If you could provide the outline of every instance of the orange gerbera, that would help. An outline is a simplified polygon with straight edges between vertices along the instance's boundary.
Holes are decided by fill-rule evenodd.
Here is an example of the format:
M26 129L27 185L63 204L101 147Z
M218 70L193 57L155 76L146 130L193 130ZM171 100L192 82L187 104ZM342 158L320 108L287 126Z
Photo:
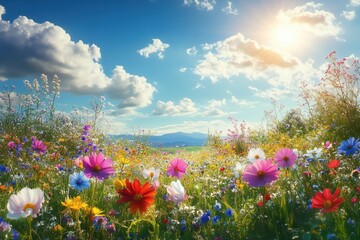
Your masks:
M140 213L144 213L148 210L147 209L154 201L155 196L156 192L153 186L147 182L143 185L141 185L140 181L137 179L134 180L134 182L130 182L127 178L126 180L126 184L125 188L121 189L118 190L118 192L122 199L118 200L118 203L124 203L129 202L129 208L130 210L134 215L139 209Z
M333 195L332 194L330 190L331 189L325 188L322 192L318 192L312 199L312 208L321 208L320 212L323 213L328 212L332 212L338 209L338 207L344 200L344 198L338 198L339 195L341 190L338 187L335 191Z

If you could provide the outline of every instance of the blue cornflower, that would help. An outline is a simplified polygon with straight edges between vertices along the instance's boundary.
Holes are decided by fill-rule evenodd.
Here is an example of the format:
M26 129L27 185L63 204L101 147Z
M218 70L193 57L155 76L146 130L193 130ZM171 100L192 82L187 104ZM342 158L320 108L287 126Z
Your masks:
M360 139L356 139L353 137L352 137L347 140L341 142L341 144L338 148L338 153L341 154L345 154L345 156L353 155L359 151L360 149Z
M200 224L202 225L206 223L210 220L211 213L209 210L203 214L200 218Z
M230 217L234 215L234 211L230 208L226 210L225 213L226 216Z
M215 224L220 220L220 216L216 216L212 217L212 223Z
M326 237L327 240L338 239L334 233L330 233L332 234L327 234L327 239Z
M70 186L77 190L79 190L81 191L90 187L90 179L85 176L83 172L74 172L74 173L70 175Z
M12 229L12 240L16 240L20 239L20 235L19 232L14 229Z
M214 208L217 212L218 211L221 209L221 204L220 203L216 201L216 205L215 203Z
M4 165L0 165L0 172L2 172L6 173L10 171L10 168L9 168Z

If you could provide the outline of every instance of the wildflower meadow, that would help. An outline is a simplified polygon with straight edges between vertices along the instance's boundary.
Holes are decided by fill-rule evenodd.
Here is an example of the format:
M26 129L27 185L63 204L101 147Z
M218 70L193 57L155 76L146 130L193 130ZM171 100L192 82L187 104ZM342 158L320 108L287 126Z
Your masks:
M41 75L41 81L25 82L29 92L14 99L13 87L8 87L1 93L0 144L0 239L218 239L360 239L360 148L359 63L348 66L345 60L336 58L336 52L328 55L329 66L319 84L315 86L303 86L300 97L302 102L298 108L279 116L279 108L274 101L274 110L267 112L268 126L262 129L249 129L246 124L230 117L233 128L223 132L209 134L207 142L200 150L191 152L179 149L173 154L149 145L144 136L139 136L133 141L111 139L106 133L106 125L101 120L103 98L92 100L93 112L85 113L79 108L68 114L56 111L55 102L60 93L61 80L55 75L51 82L46 75Z

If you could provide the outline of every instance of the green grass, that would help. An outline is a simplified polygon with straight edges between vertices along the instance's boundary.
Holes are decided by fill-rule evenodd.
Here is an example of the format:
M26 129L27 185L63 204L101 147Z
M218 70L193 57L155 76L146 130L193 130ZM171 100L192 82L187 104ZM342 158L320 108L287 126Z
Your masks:
M200 151L203 147L204 146L189 146L187 147L167 147L159 149L160 151L164 152L168 152L172 154L174 154L179 151L194 152Z

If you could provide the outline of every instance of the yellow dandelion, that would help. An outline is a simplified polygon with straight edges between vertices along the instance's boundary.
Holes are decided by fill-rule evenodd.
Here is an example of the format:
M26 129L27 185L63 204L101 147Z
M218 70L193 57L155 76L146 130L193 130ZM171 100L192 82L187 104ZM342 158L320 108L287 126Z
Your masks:
M236 185L239 189L243 189L245 185L244 183L239 180L236 180Z
M83 202L80 197L81 196L77 196L77 197L70 199L66 199L64 203L63 201L61 204L66 207L67 211L68 210L74 211L72 212L79 211L81 209L86 209L87 205L88 207L87 203Z
M102 210L96 207L90 208L89 206L86 211L88 215L89 214L92 216L105 216L105 215Z
M117 179L114 180L114 185L116 189L116 190L123 189L126 185L126 179L121 179L123 180Z

